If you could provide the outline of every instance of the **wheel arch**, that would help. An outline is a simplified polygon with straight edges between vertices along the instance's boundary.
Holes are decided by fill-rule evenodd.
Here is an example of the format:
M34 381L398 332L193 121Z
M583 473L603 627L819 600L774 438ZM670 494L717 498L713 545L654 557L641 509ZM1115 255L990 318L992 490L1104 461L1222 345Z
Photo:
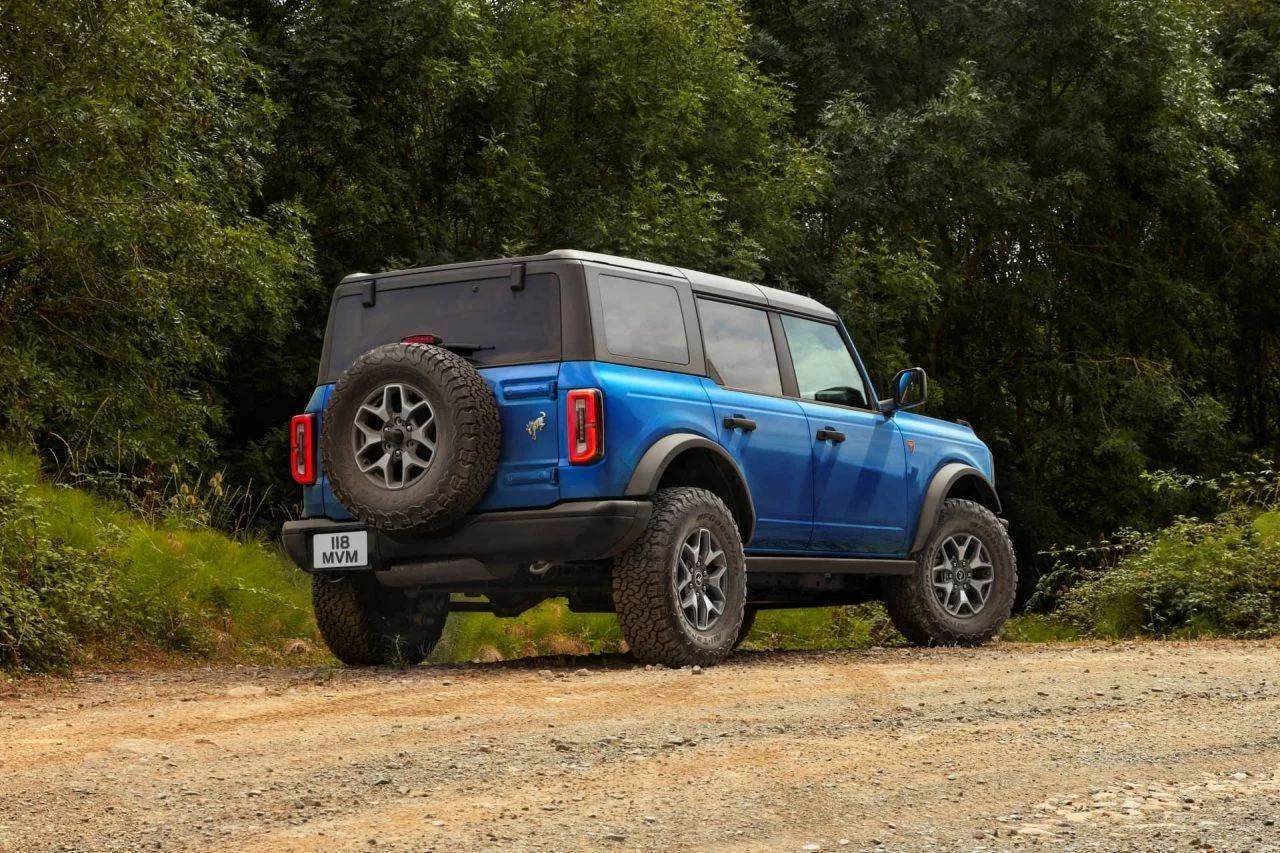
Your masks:
M718 444L704 437L690 433L675 433L659 439L645 452L636 466L626 488L625 496L652 496L658 489L673 486L688 486L708 489L724 500L734 518L744 544L748 543L753 535L756 519L753 501L741 470L735 460Z
M926 545L939 516L944 501L948 499L964 499L973 501L987 508L997 515L1001 514L1001 504L994 486L978 469L961 462L952 462L944 465L935 473L927 488L922 502L915 533L910 550L911 555L918 554Z

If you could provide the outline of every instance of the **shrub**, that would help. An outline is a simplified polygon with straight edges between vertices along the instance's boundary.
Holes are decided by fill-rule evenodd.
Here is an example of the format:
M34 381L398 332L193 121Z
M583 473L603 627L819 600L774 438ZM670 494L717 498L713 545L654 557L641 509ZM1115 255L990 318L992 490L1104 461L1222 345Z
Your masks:
M1225 636L1230 637L1270 636L1280 632L1280 541L1273 533L1280 525L1280 512L1272 511L1252 519L1247 511L1232 510L1210 523L1182 517L1155 535L1129 535L1129 549L1111 569L1086 573L1084 580L1062 594L1058 612L1060 618L1092 634L1116 637L1147 635L1163 637Z
M100 498L41 479L34 458L0 454L0 669L31 672L61 669L90 660L124 661L145 651L200 657L233 657L255 649L278 654L287 638L315 639L305 579L274 548L250 541L240 541L175 519L151 524Z
M1040 579L1028 608L1053 614L1044 618L1064 628L1104 637L1256 637L1280 634L1280 478L1273 463L1258 457L1245 470L1206 479L1162 470L1142 475L1152 492L1178 505L1203 509L1210 520L1183 515L1155 533L1127 529L1090 547L1070 547L1051 550L1054 568Z

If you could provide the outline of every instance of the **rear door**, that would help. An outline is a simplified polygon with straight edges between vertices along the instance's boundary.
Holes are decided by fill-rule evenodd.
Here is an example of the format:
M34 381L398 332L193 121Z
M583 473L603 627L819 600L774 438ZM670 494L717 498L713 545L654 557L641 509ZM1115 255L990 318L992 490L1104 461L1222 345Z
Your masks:
M557 477L561 413L557 401L557 379L562 353L561 280L555 272L530 271L514 285L511 265L496 265L396 275L339 288L332 311L322 371L332 382L358 357L374 347L421 335L433 335L466 356L492 388L498 403L502 428L501 454L493 483L475 509L480 510L546 506L560 500Z
M812 448L813 490L813 527L808 546L810 551L888 557L905 553L907 529L907 488L905 444L895 422L870 407L872 395L840 328L835 324L784 314L780 319L795 375L801 406L808 420L808 438Z
M719 431L719 440L743 470L758 518L750 550L802 550L808 545L812 528L813 484L808 422L799 402L783 396L780 371L769 316L764 309L699 297L696 301L710 380L704 379Z

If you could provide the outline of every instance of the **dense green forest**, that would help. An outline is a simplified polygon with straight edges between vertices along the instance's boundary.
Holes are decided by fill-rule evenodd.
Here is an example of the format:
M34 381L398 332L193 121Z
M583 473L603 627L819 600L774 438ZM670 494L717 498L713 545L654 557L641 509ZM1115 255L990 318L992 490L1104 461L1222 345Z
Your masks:
M567 248L608 251L705 269L806 292L840 308L878 382L908 363L925 366L932 380L931 414L968 419L996 451L999 483L1026 571L1045 570L1050 546L1087 543L1122 527L1151 528L1195 507L1192 492L1152 490L1143 473L1166 468L1211 478L1280 449L1280 3L1269 0L211 0L0 0L0 442L37 448L53 473L142 490L214 470L267 504L257 521L269 525L290 508L283 423L304 404L314 380L329 290L344 273Z

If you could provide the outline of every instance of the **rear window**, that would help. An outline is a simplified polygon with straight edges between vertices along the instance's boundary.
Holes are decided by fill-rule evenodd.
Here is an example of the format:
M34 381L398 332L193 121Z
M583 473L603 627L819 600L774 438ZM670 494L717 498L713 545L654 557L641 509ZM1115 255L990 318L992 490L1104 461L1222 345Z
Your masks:
M509 277L382 289L377 289L375 306L363 307L361 292L342 297L336 302L329 346L328 375L340 375L357 357L376 347L414 335L432 334L442 339L445 345L458 344L484 347L467 356L480 367L559 360L561 353L561 332L559 280L553 273L527 274L523 290L512 291Z
M764 310L698 298L697 304L708 366L719 384L731 388L776 396L782 394L780 372L768 317Z

